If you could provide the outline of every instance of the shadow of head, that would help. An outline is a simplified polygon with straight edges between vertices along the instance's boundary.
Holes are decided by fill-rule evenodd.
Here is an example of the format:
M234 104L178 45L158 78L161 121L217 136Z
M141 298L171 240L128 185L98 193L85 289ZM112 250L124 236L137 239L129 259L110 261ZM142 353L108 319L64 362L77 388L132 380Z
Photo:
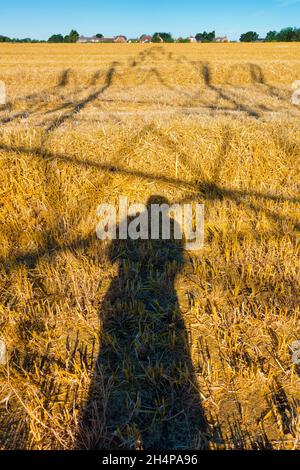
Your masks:
M183 250L182 242L183 238L180 225L176 219L175 213L172 208L172 205L166 197L159 195L151 195L146 202L146 209L148 217L148 233L149 245L154 245L161 249L159 249L161 258L164 249L170 250L170 247L177 250Z
M158 205L160 206L164 204L168 205L170 204L169 200L165 197L160 195L151 195L148 199L146 205L146 207L150 210L152 205Z

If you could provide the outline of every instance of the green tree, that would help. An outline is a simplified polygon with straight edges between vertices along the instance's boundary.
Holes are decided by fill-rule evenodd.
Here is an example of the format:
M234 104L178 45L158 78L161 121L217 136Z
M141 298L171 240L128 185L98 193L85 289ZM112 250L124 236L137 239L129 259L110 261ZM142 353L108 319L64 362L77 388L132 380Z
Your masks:
M295 28L295 33L294 40L298 42L300 41L300 28L296 29Z
M278 41L283 42L287 42L300 41L300 29L289 27L282 29L278 34Z
M102 39L104 37L103 34L99 33L97 33L96 36L97 38Z
M160 43L161 41L161 39L158 33L155 33L152 37L152 42L155 43Z
M188 43L190 42L189 38L185 38L179 37L177 40L178 43Z
M68 42L75 43L76 43L79 37L79 33L75 30L71 30L71 31L68 36L69 40Z
M64 37L60 34L55 34L51 36L48 40L49 43L63 43L64 41Z
M8 37L0 35L0 42L11 42L11 39Z
M199 42L213 42L215 39L215 31L208 32L204 31L203 33L197 33L195 37L198 43Z
M169 43L173 43L174 41L173 37L172 37L171 33L159 32L155 32L152 38L152 42L158 43L161 42L160 37L163 41L164 42Z
M277 31L269 31L266 36L265 41L268 42L274 42L278 40L278 35Z
M248 32L241 35L240 40L242 42L254 42L258 40L259 36L257 32L252 31L248 31Z

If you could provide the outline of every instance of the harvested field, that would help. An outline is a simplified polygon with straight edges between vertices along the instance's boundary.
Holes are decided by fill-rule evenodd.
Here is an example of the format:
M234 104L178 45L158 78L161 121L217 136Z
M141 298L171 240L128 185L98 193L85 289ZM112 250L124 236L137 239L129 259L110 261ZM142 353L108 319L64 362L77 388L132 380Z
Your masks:
M300 449L300 366L292 362L293 344L300 339L299 307L300 159L300 106L291 104L292 83L300 77L300 44L271 44L71 45L0 44L0 80L6 83L7 104L0 107L0 337L6 344L9 359L0 368L0 449L142 448L203 449ZM195 202L205 205L205 247L197 252L185 252L182 246L172 255L164 245L138 243L134 258L122 254L127 250L96 238L97 208L101 203L116 203L122 194L131 202L145 203L156 194L173 204Z

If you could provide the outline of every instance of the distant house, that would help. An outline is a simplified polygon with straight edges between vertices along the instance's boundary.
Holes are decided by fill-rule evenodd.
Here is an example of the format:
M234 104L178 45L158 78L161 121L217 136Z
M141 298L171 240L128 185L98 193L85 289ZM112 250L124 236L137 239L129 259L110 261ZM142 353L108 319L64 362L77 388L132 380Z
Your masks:
M115 43L114 38L103 38L105 37L101 38L99 42L102 43L114 43L114 41Z
M81 35L77 41L77 43L125 43L128 41L127 40L126 36L119 35L112 38L104 38L106 37L99 38L96 36L88 37L82 36Z
M151 43L152 41L152 36L148 35L145 35L141 36L141 37L139 41L141 43Z
M117 43L126 43L127 41L127 37L122 35L119 35L114 37L114 42Z
M189 42L193 43L197 42L196 38L193 36L191 36L187 39L189 39Z
M229 41L227 37L228 36L223 36L225 37L217 37L215 38L215 42L220 43L228 43Z
M90 37L80 36L77 41L77 43L97 43L101 42L101 38L99 38L95 36Z

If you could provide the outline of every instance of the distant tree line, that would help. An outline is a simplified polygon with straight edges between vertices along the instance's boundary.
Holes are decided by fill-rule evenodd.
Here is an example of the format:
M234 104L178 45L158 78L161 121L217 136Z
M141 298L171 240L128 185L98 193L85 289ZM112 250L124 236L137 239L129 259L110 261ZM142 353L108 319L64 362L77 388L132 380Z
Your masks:
M42 40L27 38L20 39L18 38L10 38L6 36L0 35L0 43L22 43L44 43L47 41Z
M175 40L172 36L171 33L160 32L156 32L152 37L152 42L156 43L160 42L171 43L175 42L185 43L190 42L190 39L188 38L179 37L179 38ZM198 33L194 36L198 43L199 42L214 42L216 37L215 32L216 31L208 32L204 31L203 33Z
M152 42L157 43L161 42L172 43L174 42L174 38L172 37L171 33L159 32L161 33L155 32L152 37Z
M251 31L247 31L249 32L243 33L240 37L240 41L243 42L255 42L259 40L259 34L257 32Z
M76 43L79 37L79 33L75 30L71 30L69 34L65 36L61 34L55 34L51 35L47 41L27 38L23 39L12 39L8 37L4 36L0 36L0 42L19 42L32 43L40 42L57 43ZM189 38L178 37L178 39L174 39L171 33L163 32L155 32L152 37L152 42L155 43L173 43L176 41L182 43L186 43L190 42ZM204 31L203 33L197 33L195 37L198 42L213 42L215 39L215 31L209 32ZM99 34L94 35L98 38L103 38L103 34L97 33ZM135 42L140 42L137 38Z
M269 31L267 34L265 39L261 39L261 41L270 42L296 42L300 41L300 28L292 27L288 27L280 30L279 32L275 31ZM249 31L241 35L240 40L242 42L255 42L260 40L258 32Z
M276 31L269 31L266 36L266 41L269 42L299 42L300 40L300 28L292 27L287 27L278 32Z
M79 37L79 33L75 30L71 30L71 31L68 35L64 36L61 34L55 34L50 37L49 36L48 42L51 43L76 43Z
M260 39L258 33L254 31L249 31L240 35L240 42L255 42L259 41L272 42L300 42L300 28L294 27L289 27L276 31L269 31L264 39ZM6 42L19 43L76 43L79 37L79 34L76 30L72 29L68 35L56 34L51 35L47 41L35 39L27 38L20 39L16 38L11 38L0 34L0 43ZM162 42L167 43L175 43L173 42L185 43L190 42L190 39L181 37L174 39L171 33L161 32L155 32L152 37L152 43L158 43ZM195 38L197 42L205 43L214 42L216 38L215 31L208 32L204 31L204 32L195 34ZM95 35L98 38L103 38L102 34L99 33ZM133 40L130 42L140 42L138 40Z
M48 41L28 38L21 39L15 38L10 38L6 36L0 35L0 41L1 43L5 42L20 43L43 43L47 42L52 43L74 43L78 41L79 35L77 31L75 30L71 30L71 31L68 35L64 36L61 34L55 34L50 37L49 37ZM101 35L97 35L97 37L104 37Z
M203 42L207 43L210 42L214 42L216 37L215 32L216 31L209 32L209 33L205 31L202 33L197 33L195 36L197 42Z

